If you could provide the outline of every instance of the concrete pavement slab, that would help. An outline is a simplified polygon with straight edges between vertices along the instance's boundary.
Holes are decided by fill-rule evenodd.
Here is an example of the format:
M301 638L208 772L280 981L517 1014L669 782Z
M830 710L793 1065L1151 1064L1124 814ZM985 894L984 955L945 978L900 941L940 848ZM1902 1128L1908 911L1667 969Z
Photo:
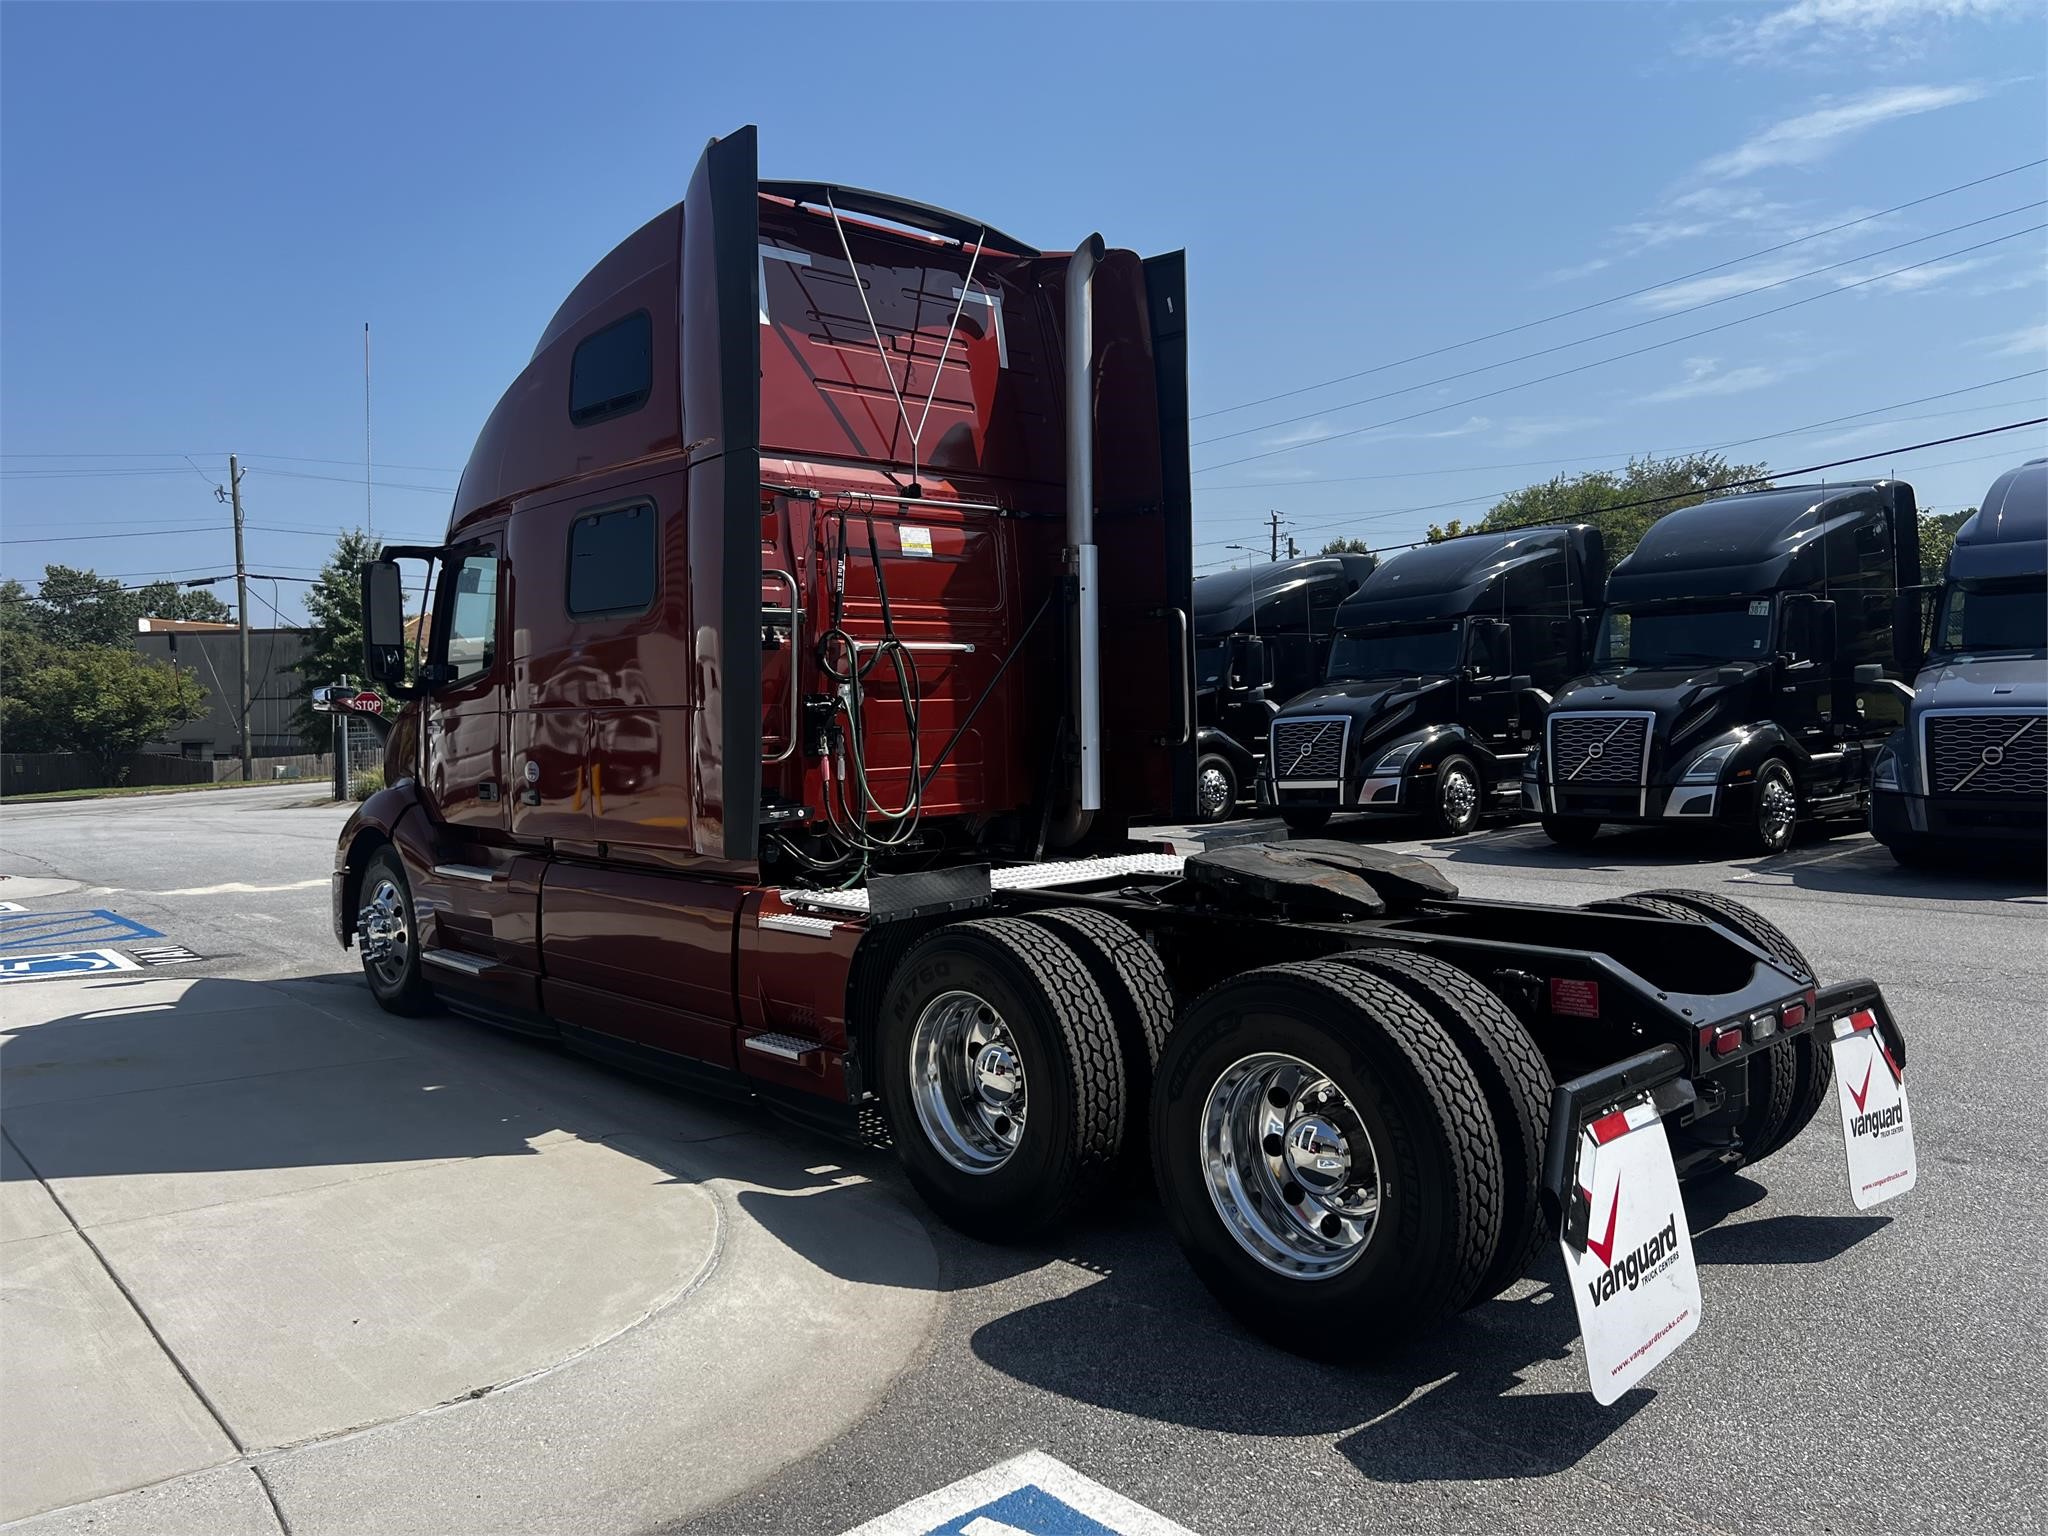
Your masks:
M404 1053L404 1046L386 1036L268 998L268 1006L221 1008L175 1006L113 1013L76 1026L30 1029L0 1037L0 1089L10 1113L16 1108L211 1081L246 1079L311 1067L390 1058ZM268 989L246 983L200 979L185 994L200 1000L266 998Z
M163 1479L229 1458L235 1450L78 1233L67 1231L10 1242L0 1252L0 1356L4 1356L5 1391L0 1393L0 1443L6 1447L7 1474L0 1481L0 1520L17 1518Z
M566 1533L641 1530L660 1519L711 1509L850 1430L924 1351L939 1308L936 1260L924 1226L893 1194L834 1171L813 1175L819 1143L742 1136L688 1147L685 1155L726 1208L730 1220L717 1267L692 1294L606 1346L529 1383L368 1432L301 1447L260 1459L294 1536L465 1531ZM673 1155L637 1139L627 1144L653 1159Z
M69 1230L71 1224L9 1140L0 1140L0 1246L24 1238L36 1237Z
M237 1462L5 1525L6 1536L279 1536L281 1526L253 1468Z
M611 1336L678 1294L712 1258L719 1223L705 1192L603 1144L567 1142L513 1156L471 1158L270 1197L106 1226L94 1235L140 1304L246 1446L281 1446L409 1414L546 1367Z
M5 1124L25 1154L85 1228L274 1195L455 1159L525 1155L537 1147L565 1140L597 1140L627 1126L624 1120L454 1065L439 1056L402 1055L374 1061L9 1109Z
M92 1022L124 1014L166 1010L175 1006L184 1015L272 1006L273 1001L260 983L198 984L209 979L185 974L157 976L127 972L82 979L10 984L0 994L0 1030L10 1033L49 1024Z

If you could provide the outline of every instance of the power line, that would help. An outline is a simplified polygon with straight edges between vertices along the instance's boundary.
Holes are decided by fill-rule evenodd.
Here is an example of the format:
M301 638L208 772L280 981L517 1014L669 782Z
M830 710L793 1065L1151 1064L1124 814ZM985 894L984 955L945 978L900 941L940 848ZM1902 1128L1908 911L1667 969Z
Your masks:
M1786 286L2019 213L2048 206L2046 198L1919 237L1739 291L1654 315L1625 325L1336 406L1225 433L1194 442L1191 446L1203 446L1308 420L1543 357Z
M1628 450L1609 452L1548 459L1366 475L1248 482L1200 487L1198 491L1286 489L1297 485L1358 483L1457 474L1496 469L1544 467L1620 457ZM1968 386L1858 411L1789 429L1734 440L1679 446L1667 452L1713 451L1791 436L1859 419L2043 375L2048 368L2037 368ZM1981 404L1959 410L1899 419L1901 423L1948 415L2034 404L2031 399Z
M1296 396L1500 338L1608 306L1754 260L1966 190L2048 164L2048 158L2038 159L1820 230L1813 231L1777 245L1704 267L1677 277L1466 340L1452 343L1362 370L1233 405L1195 414L1189 420L1200 420Z
M2038 224L1978 243L1745 316L1534 378L1371 424L1205 466L1191 473L1200 474L1280 455L1396 425L1577 374L1748 323L1844 293L2048 228L2048 224Z
M0 452L0 460L9 459L215 458L223 456L218 453L172 451L160 452L112 451L78 451L74 452ZM243 456L252 459L276 460L283 462L327 464L353 467L361 461L354 459L339 459L260 453ZM458 468L386 462L384 468L456 475L463 472Z
M2048 423L2048 417L2038 417L1914 444L1899 446L1811 465L1656 496L1600 508L1594 515L1605 515L1691 497L1756 486L1849 465L1900 456L1927 449L2023 429ZM1296 531L1304 533L1374 521L1492 500L1511 494L1510 490L1496 495L1349 517L1322 524L1304 525Z

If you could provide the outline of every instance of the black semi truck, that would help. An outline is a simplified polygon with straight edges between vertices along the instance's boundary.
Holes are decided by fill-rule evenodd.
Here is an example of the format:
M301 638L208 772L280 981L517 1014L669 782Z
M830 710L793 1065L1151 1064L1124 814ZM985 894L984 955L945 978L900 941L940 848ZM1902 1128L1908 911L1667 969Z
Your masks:
M1938 599L1929 658L1915 681L1905 726L1877 754L1872 776L1872 830L1902 864L1917 865L1989 853L2030 859L2039 869L2048 839L2048 457L2030 461L1999 476L1975 514L1958 530Z
M1198 726L1197 810L1200 821L1213 822L1232 815L1255 784L1277 704L1309 688L1323 677L1341 603L1359 588L1378 562L1370 553L1318 556L1277 562L1197 578L1193 590Z
M1547 719L1543 743L1524 765L1523 802L1555 843L1582 847L1609 823L1712 827L1750 851L1769 854L1788 847L1798 821L1866 815L1871 758L1904 716L1900 697L1920 658L1918 512L1912 488L1901 481L1787 486L1711 499L1661 517L1610 576L1591 669L1558 694Z
M1472 534L1410 549L1386 560L1340 608L1325 681L1290 700L1272 720L1261 804L1276 809L1296 834L1314 833L1339 809L1424 816L1446 836L1466 833L1488 812L1514 810L1523 756L1535 738L1552 691L1583 668L1590 625L1601 600L1604 547L1597 529L1577 524Z

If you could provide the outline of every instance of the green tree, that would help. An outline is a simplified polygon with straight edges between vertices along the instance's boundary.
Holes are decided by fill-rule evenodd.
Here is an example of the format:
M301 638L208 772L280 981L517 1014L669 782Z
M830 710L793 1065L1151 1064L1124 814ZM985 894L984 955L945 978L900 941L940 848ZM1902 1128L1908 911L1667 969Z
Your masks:
M1956 535L1962 524L1978 510L1972 506L1950 514L1920 513L1919 520L1921 582L1936 586L1943 578Z
M174 582L162 581L150 584L131 594L138 616L175 620L227 623L233 620L233 610L220 598L210 591L183 588Z
M118 580L99 577L96 572L49 564L28 607L33 630L44 642L61 649L88 646L121 647L131 645L139 610L134 594L123 590Z
M107 783L119 783L128 758L175 727L204 713L203 690L195 674L145 658L130 647L98 646L59 648L36 640L37 651L23 671L7 676L0 698L0 731L12 751L77 752L95 759Z
M359 572L381 554L381 542L360 530L344 532L305 597L309 619L303 656L298 666L302 698L294 716L294 728L309 742L326 742L331 728L329 718L312 709L311 689L336 683L344 676L361 681L363 676L363 626Z
M1359 538L1338 537L1328 540L1318 553L1324 556L1347 554L1368 554L1372 552L1367 542Z
M1530 525L1569 522L1591 522L1601 529L1610 565L1630 553L1653 521L1669 512L1704 500L1724 487L1765 476L1763 465L1732 464L1718 454L1695 453L1668 459L1633 459L1620 474L1608 471L1558 476L1506 496L1469 529L1458 520L1429 528L1429 538L1434 542L1463 532L1498 531Z

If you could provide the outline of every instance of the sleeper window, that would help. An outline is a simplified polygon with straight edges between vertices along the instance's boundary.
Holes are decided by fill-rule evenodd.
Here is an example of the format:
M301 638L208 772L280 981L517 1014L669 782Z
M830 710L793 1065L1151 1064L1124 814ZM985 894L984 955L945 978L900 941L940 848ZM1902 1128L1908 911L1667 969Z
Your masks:
M630 413L646 403L652 388L652 331L650 314L642 310L588 336L576 348L572 362L570 413L572 424L582 426Z
M578 516L570 526L567 603L571 616L579 618L644 612L651 604L655 593L657 559L655 517L652 505L641 504Z

